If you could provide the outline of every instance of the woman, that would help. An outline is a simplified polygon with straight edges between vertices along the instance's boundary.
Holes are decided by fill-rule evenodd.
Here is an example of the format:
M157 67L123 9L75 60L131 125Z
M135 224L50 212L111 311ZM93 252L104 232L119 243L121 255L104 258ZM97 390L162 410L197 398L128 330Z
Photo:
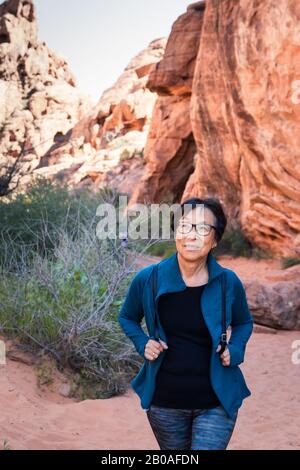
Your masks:
M211 252L222 238L227 222L223 209L218 199L212 198L203 199L191 198L180 205L181 212L176 228L172 219L177 252L157 264L158 269L156 298L159 339L155 337L151 279L153 265L142 269L135 276L130 286L119 316L119 322L125 333L133 342L137 350L145 360L137 376L132 380L131 385L141 399L141 405L144 409L160 449L170 449L217 450L226 449L232 434L243 399L251 394L238 365L243 362L246 345L252 333L253 321L247 302L244 288L239 278L232 270L224 268L215 260ZM223 353L219 354L222 329L221 276L224 272L226 276L226 327L231 326L231 336ZM140 324L144 315L149 335L146 335Z

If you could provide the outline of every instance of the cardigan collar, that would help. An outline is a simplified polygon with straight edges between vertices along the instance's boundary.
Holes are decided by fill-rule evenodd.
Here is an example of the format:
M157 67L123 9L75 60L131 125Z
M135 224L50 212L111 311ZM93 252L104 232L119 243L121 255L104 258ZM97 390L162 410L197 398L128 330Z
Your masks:
M157 300L159 296L163 294L163 293L180 291L185 289L186 285L182 277L179 266L178 257L178 253L177 251L166 259L158 263L158 288L157 292L156 299ZM224 271L224 269L216 260L210 251L207 257L207 263L208 273L209 277L208 282L209 283Z

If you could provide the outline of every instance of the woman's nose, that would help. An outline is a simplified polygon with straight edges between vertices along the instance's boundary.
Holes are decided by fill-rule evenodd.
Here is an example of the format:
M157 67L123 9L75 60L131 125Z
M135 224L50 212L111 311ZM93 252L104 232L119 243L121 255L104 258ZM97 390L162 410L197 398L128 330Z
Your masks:
M196 237L195 228L193 227L191 231L187 234L186 233L186 238L191 239L196 239Z

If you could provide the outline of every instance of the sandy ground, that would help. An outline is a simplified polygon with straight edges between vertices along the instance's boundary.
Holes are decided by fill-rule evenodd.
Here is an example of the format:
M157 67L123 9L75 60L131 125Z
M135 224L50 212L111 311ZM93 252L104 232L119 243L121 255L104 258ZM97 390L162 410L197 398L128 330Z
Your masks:
M33 366L7 359L7 364L0 367L0 449L6 440L11 449L134 449L159 450L158 446L147 419L146 413L141 409L139 398L131 388L122 396L101 400L87 400L79 402L61 396L57 391L62 379L58 373L52 386L42 391L38 388L35 372ZM279 331L275 334L268 332L254 332L248 344L245 360L241 367L252 395L244 400L228 449L238 450L247 449L300 449L300 366L292 363L292 342L300 339L300 331ZM256 263L256 277L258 268Z
M141 409L138 396L130 388L123 396L110 398L105 400L86 400L78 403L49 390L41 391L37 386L35 373L33 367L19 362L8 360L6 365L0 366L0 448L6 439L11 449L159 449L147 419L145 412ZM291 360L292 349L291 344L296 339L300 340L300 332L278 332L277 334L263 333L253 333L248 345L245 363L241 366L252 395L244 400L239 412L239 417L228 449L300 449L300 365L293 364Z

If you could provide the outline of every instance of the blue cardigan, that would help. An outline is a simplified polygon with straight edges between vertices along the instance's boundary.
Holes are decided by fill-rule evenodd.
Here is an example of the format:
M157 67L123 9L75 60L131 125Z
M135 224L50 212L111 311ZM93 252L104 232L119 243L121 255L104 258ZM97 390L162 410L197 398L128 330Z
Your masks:
M204 319L211 335L213 344L210 367L210 374L212 386L221 403L230 417L234 418L244 398L251 395L239 366L243 362L247 342L252 334L253 326L253 319L248 306L244 287L241 281L234 271L221 266L210 251L207 258L207 265L209 278L201 299L201 305ZM138 373L131 382L132 389L140 396L142 410L147 411L150 407L152 398L155 388L155 377L166 352L164 349L155 360L147 360L144 356L145 346L149 339L154 338L154 313L152 297L151 280L152 264L137 272L132 280L120 311L118 320L126 336L131 339L138 353L144 358L144 362ZM178 262L177 251L174 254L158 263L156 303L161 295L168 292L177 292L185 289L186 285L181 275ZM230 366L223 366L219 355L216 351L220 338L222 327L221 318L222 312L221 305L221 289L220 274L225 271L226 275L227 290L226 295L226 304L227 328L231 324L231 335L228 346L230 353ZM166 335L158 318L158 327L159 337L168 344ZM149 335L145 333L141 325L144 316Z

